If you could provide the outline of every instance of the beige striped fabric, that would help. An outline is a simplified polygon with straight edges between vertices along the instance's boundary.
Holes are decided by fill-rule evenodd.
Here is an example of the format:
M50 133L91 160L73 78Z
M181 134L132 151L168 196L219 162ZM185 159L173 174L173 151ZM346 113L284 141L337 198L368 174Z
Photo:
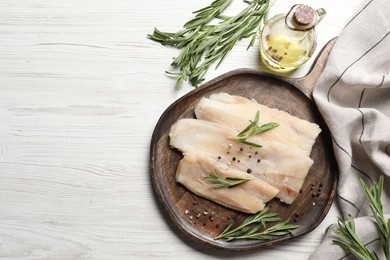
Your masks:
M316 85L313 94L315 101L331 132L334 152L338 163L339 171L339 182L336 199L344 218L349 214L356 218L357 232L367 246L378 254L381 259L385 259L381 247L380 235L371 217L371 212L359 185L359 177L369 184L378 180L380 175L385 175L384 193L382 197L385 212L390 218L390 35L390 0L370 0L362 2L362 6L356 14L346 25L339 37L330 55L324 71ZM354 259L350 254L331 242L336 237L328 229L320 246L310 259Z

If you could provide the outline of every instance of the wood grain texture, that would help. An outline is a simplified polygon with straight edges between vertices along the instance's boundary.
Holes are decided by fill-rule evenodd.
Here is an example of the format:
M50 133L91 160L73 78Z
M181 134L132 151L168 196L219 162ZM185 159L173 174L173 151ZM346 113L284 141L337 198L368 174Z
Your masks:
M208 247L236 251L240 251L259 248L271 245L303 235L311 231L320 224L330 208L336 191L337 179L337 167L333 154L332 141L326 126L314 103L310 98L313 85L322 71L323 66L334 43L334 40L325 46L310 73L303 79L289 80L299 86L301 90L286 82L271 75L262 74L252 70L237 70L223 75L207 83L192 91L171 105L163 114L159 120L154 131L151 143L151 170L153 182L156 192L167 214L175 225L188 236L195 241ZM194 118L194 109L202 97L208 97L212 94L221 92L242 96L253 99L261 104L287 112L292 115L317 124L321 127L322 131L315 143L310 157L314 160L301 191L293 204L287 206L276 199L268 203L272 212L278 213L282 221L289 221L300 226L294 232L293 236L276 237L268 241L240 240L229 242L223 240L214 240L223 230L231 218L241 223L248 215L221 206L204 198L197 196L175 181L175 175L178 163L182 158L182 154L169 146L169 134L171 126L181 118Z
M334 222L338 213L334 206L323 223L312 232L297 239L268 249L237 254L210 251L197 245L177 231L164 214L153 192L149 169L149 149L152 132L160 115L169 105L192 89L186 84L180 92L174 89L174 81L163 74L169 69L170 59L178 54L177 50L165 47L146 39L146 34L151 33L155 26L168 31L178 30L185 21L192 17L191 12L208 4L208 0L193 1L165 0L132 1L124 0L73 0L63 1L41 0L1 0L0 5L0 244L0 259L174 259L178 257L189 259L224 257L244 259L306 259L318 246L327 226ZM360 5L359 1L306 1L301 2L325 8L329 12L318 28L318 50L339 33ZM211 69L206 76L207 80L237 68L265 69L258 59L257 47L244 51L248 42L241 42L232 51L217 70ZM270 15L286 11L295 1L276 1ZM288 76L297 77L307 74L311 62ZM235 12L241 8L241 1L235 1L228 11Z

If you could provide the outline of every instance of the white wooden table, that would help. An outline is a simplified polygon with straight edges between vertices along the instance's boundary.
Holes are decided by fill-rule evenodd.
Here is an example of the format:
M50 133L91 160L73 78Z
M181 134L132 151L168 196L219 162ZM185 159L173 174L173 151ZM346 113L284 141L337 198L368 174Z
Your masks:
M178 31L183 23L192 17L191 12L209 4L211 0L184 1L180 0L148 0L144 1L126 0L70 0L64 1L42 0L1 0L0 6L0 259L174 259L179 256L188 259L201 259L219 257L246 259L307 259L320 243L326 227L335 221L338 211L334 205L322 224L312 232L295 240L266 249L237 254L209 250L190 241L171 225L154 194L149 171L149 148L151 135L158 118L168 105L193 88L187 84L178 92L174 87L174 80L165 76L164 71L170 69L171 58L179 54L176 49L164 47L145 38L155 26L164 31ZM340 1L306 0L299 3L307 3L316 8L323 7L329 12L318 28L318 51L325 43L338 34L362 3L355 0ZM206 76L206 81L233 69L244 68L265 69L259 61L258 45L246 52L247 41L238 44L217 70L211 69ZM277 0L271 10L270 15L288 11L295 1ZM305 75L312 61L293 73L292 78ZM233 14L244 7L240 0L236 0L228 11Z

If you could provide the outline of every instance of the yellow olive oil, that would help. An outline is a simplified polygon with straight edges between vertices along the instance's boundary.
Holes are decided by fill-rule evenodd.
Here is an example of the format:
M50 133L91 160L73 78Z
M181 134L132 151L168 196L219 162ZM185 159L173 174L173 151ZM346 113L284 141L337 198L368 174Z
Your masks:
M315 11L307 5L295 5L287 15L283 14L276 15L265 24L260 37L260 55L264 64L272 70L277 71L290 71L300 66L310 59L316 47L316 34L314 27L323 17L325 14L325 10L321 9ZM300 16L304 13L306 14L302 17Z

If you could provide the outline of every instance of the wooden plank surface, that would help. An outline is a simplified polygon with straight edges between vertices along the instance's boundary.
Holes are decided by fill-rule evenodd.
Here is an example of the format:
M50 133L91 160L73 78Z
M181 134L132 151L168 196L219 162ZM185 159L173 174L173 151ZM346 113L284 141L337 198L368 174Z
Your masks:
M211 251L188 240L167 219L153 192L149 170L149 151L151 134L158 119L167 106L193 88L185 84L180 92L174 89L174 81L166 77L163 72L168 69L172 57L179 53L174 49L165 47L146 39L146 34L152 32L154 26L166 31L175 31L191 17L191 12L208 4L208 0L195 1L165 0L132 1L120 0L107 1L71 0L65 1L1 0L0 5L0 240L0 259L172 259L179 256L188 259L223 257L254 259L306 259L318 246L327 226L335 221L338 211L334 206L323 223L311 233L295 240L267 249L238 254ZM341 1L300 1L316 8L324 7L329 13L318 28L318 49L339 33L361 3L355 0ZM207 81L232 69L243 68L265 69L258 59L257 46L245 52L247 42L241 42L228 56L218 70L211 70L206 76ZM297 2L289 1L276 1L269 15L286 11ZM312 61L291 75L295 77L305 75ZM240 1L235 2L228 10L235 14L242 6Z

